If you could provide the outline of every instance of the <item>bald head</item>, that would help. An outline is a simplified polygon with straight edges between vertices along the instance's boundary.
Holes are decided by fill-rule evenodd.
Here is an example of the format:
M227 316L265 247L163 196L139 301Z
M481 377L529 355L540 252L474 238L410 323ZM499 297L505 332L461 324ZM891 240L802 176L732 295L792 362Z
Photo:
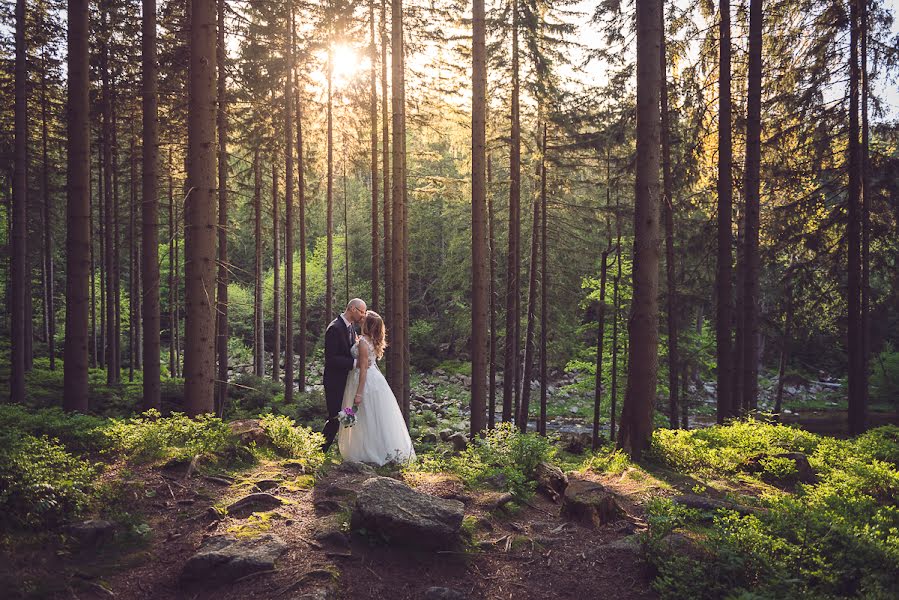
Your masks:
M367 310L367 306L364 300L357 298L353 298L347 304L344 316L350 323L357 323L361 322L365 315Z

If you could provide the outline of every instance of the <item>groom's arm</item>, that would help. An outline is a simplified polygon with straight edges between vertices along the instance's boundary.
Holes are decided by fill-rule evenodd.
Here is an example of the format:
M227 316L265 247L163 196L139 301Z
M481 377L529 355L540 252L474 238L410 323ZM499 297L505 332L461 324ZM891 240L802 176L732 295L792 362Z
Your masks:
M341 333L337 327L330 327L326 330L325 341L325 366L338 369L349 370L353 369L355 361L351 356L344 356L340 351L340 337Z

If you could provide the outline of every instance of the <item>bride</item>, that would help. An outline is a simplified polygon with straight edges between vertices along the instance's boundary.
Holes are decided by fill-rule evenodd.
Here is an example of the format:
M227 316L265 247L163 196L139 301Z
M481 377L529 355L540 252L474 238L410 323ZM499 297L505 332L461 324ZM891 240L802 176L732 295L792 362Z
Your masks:
M407 428L394 395L386 380L378 368L376 360L382 357L386 345L386 332L382 317L369 309L362 321L360 338L351 350L358 366L350 373L346 384L342 408L353 407L357 414L355 426L341 428L338 440L339 451L344 460L373 463L381 465L391 462L405 463L416 457Z

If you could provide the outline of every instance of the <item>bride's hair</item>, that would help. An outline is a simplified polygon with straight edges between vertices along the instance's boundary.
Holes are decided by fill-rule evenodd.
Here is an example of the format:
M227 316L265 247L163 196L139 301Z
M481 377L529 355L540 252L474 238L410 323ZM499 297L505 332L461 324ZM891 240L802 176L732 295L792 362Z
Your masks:
M364 318L362 325L362 333L369 337L374 347L374 351L377 359L381 359L387 346L386 333L386 328L380 315L374 311L368 310Z

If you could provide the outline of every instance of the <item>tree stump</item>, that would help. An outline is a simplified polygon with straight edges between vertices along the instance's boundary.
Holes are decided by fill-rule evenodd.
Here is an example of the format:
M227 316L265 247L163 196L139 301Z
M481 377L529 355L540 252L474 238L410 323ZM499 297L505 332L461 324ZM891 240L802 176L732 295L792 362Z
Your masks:
M598 527L617 520L623 517L625 513L616 500L614 495L598 484L593 482L577 480L570 482L564 493L563 497L561 514L568 519L593 527Z

